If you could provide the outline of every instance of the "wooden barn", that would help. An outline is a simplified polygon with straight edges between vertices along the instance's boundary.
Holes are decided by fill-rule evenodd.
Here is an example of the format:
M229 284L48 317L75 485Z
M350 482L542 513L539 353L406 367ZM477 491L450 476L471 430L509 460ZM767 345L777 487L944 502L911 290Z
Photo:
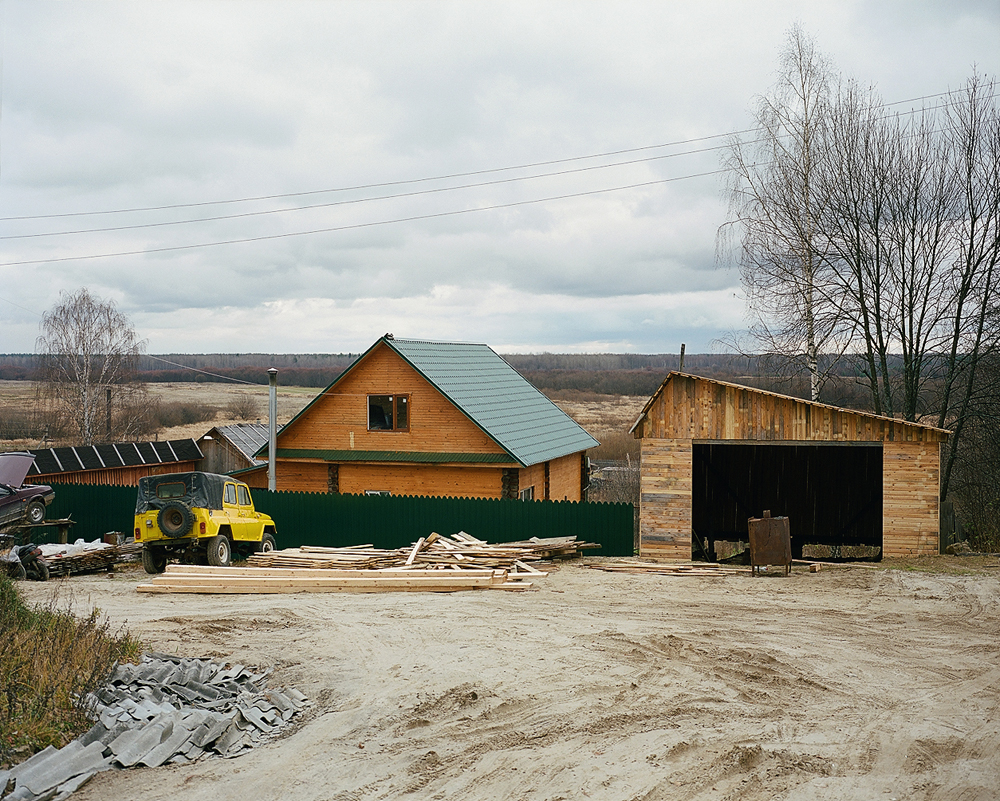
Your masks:
M396 339L388 333L374 344L277 434L276 489L296 491L494 498L582 500L586 484L584 452L600 444L484 344L433 342ZM266 470L241 471L240 477L252 486L266 487ZM266 458L266 444L255 456Z
M747 520L765 512L790 518L793 556L801 556L803 545L878 546L885 557L939 553L939 511L940 451L948 430L835 407L724 382L672 371L646 404L631 431L641 444L640 556L671 561L713 557L713 542L747 540Z
M204 458L199 469L205 472L226 474L261 466L265 463L255 458L254 454L267 444L269 435L268 426L262 423L239 423L230 425L213 427L197 441Z
M64 447L29 450L36 458L25 479L29 483L61 483L124 486L137 486L139 479L146 476L199 470L203 455L193 439L171 441L112 443L87 446Z

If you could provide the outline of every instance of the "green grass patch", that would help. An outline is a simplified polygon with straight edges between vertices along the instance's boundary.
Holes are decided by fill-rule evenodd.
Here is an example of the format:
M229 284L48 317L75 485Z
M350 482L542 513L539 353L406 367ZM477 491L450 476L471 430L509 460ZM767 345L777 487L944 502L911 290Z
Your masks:
M106 682L119 662L136 662L142 651L141 643L123 629L114 630L99 610L93 609L84 616L74 615L72 608L58 609L55 597L45 605L30 606L24 602L15 583L5 576L0 576L0 766L13 764L48 746L61 747L89 728L93 723L87 716L83 699Z

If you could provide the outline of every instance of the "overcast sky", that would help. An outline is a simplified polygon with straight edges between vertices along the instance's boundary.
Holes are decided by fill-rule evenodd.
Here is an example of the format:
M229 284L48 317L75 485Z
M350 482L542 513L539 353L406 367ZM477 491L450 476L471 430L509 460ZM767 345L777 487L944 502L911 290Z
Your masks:
M973 70L1000 74L1000 2L993 0L831 2L333 2L0 2L2 61L0 135L0 352L34 352L40 314L83 285L127 313L152 352L358 352L387 331L404 338L486 342L500 352L644 352L711 351L717 338L744 325L737 276L715 257L715 234L725 215L716 136L748 128L754 95L768 91L789 26L798 21L844 74L875 85L889 103L959 87ZM30 237L23 235L126 227L131 229Z

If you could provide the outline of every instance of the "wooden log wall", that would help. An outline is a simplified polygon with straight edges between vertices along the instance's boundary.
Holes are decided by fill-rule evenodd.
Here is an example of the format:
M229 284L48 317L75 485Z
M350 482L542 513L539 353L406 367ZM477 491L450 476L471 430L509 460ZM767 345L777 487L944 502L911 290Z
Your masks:
M641 443L640 463L641 467L640 508L640 557L659 560L691 560L692 502L692 441L688 439L643 439Z
M883 446L883 556L890 557L939 554L939 521L940 445L935 442L886 442Z

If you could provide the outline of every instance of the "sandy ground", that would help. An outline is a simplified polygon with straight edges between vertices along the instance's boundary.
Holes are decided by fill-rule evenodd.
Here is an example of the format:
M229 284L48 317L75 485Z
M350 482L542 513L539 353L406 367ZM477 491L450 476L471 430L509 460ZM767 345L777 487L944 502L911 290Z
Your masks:
M545 800L762 799L954 799L997 799L1000 789L1000 565L995 558L973 576L856 567L782 576L690 577L610 574L567 562L526 593L411 594L243 596L145 595L133 591L146 577L135 571L23 586L31 600L45 600L55 588L78 607L92 603L137 634L151 650L275 667L273 685L298 687L315 701L307 716L289 735L242 758L101 774L73 797L83 801L138 798L195 801L366 801L378 799Z

